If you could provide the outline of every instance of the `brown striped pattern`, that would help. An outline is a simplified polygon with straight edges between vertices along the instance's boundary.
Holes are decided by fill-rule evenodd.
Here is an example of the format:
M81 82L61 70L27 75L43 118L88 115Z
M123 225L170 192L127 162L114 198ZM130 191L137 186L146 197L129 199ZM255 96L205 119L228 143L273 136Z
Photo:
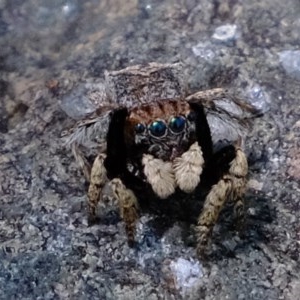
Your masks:
M189 112L190 108L188 102L175 99L170 100L166 99L167 100L160 100L155 103L155 105L151 104L147 104L139 106L131 110L130 114L127 120L129 124L133 126L138 123L149 124L153 121L157 119L165 120L167 123L171 116L185 115L186 116Z

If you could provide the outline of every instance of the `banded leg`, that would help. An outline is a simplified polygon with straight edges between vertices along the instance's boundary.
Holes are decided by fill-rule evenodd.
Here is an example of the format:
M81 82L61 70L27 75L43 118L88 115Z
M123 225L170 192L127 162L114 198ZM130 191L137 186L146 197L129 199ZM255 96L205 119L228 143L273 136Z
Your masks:
M104 186L107 181L106 170L104 166L105 154L99 154L96 158L93 164L91 171L90 179L90 183L88 191L88 218L89 224L95 223L94 222L96 218L96 208L98 203L101 199L102 195L102 190Z
M197 240L197 251L199 256L203 255L209 241L212 230L226 201L230 200L236 203L235 206L238 213L238 217L242 218L242 209L243 205L242 198L245 190L246 182L246 177L248 170L247 160L245 155L238 145L236 145L235 148L236 157L230 162L230 166L228 171L212 188L206 198L202 212L198 219L198 224L196 228Z
M230 194L232 187L232 182L230 176L224 176L218 183L213 186L209 194L207 195L203 209L198 219L198 223L196 228L197 242L197 252L199 256L203 255L209 242L210 236L213 228L218 218L219 214L227 199Z
M138 212L139 208L137 199L132 190L126 188L125 186L119 178L114 178L110 183L115 196L118 199L120 211L120 215L123 220L125 224L125 228L128 239L128 243L131 248L134 244L136 228L136 223L139 216Z
M134 176L127 170L127 155L126 151L127 147L125 140L125 135L124 131L128 112L126 108L122 108L112 111L111 120L107 135L107 156L104 162L108 178L111 179L110 185L119 203L120 211L120 215L124 221L126 231L128 238L128 245L133 247L135 234L135 225L138 218L138 202L132 190L127 188L123 183L132 186L132 182L136 181Z
M244 204L244 195L246 187L246 176L248 172L248 166L247 159L244 153L240 147L240 142L236 146L236 158L232 163L230 169L234 169L234 175L235 173L233 184L234 182L234 190L231 199L234 203L234 212L236 220L237 228L239 231L243 229L245 215Z

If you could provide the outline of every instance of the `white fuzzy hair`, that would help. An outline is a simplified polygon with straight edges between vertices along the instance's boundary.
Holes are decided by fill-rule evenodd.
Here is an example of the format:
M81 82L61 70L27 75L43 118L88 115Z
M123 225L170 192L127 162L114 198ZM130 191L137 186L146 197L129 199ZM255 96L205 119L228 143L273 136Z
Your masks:
M179 157L172 162L166 162L161 159L154 158L152 155L146 154L143 155L142 163L144 166L144 173L153 190L160 198L164 199L174 193L177 186L185 192L190 193L196 188L200 181L200 176L203 170L204 160L202 154L201 148L196 141L195 143L191 145L189 149Z

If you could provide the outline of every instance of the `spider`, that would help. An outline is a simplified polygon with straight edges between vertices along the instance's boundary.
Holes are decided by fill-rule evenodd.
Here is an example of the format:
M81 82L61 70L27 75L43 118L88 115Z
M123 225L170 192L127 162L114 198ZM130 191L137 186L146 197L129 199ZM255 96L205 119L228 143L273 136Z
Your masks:
M202 256L208 246L213 228L224 205L228 201L234 202L234 210L238 223L242 223L244 214L243 196L246 188L248 168L247 159L243 150L244 144L244 130L249 122L258 113L254 107L220 88L197 92L191 95L187 95L180 64L163 64L151 63L146 65L138 65L118 71L105 73L105 83L97 86L89 96L95 105L95 111L77 124L74 128L67 132L67 144L71 146L74 155L89 182L89 187L87 192L89 221L90 225L95 221L97 203L103 199L103 189L108 181L119 204L120 215L124 222L129 245L134 245L136 223L139 216L139 194L148 189L161 199L166 199L179 190L190 194L200 185L209 185L209 191L206 197L196 225L197 253ZM95 158L91 166L88 160L88 155L81 150L82 144L89 150L96 146Z

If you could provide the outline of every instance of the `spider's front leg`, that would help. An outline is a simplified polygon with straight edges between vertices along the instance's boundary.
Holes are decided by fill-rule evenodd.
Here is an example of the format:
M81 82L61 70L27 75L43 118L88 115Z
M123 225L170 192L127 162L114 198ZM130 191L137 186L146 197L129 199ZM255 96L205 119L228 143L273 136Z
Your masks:
M219 214L225 203L229 200L235 202L235 211L240 221L243 217L244 206L243 199L246 183L246 176L248 172L248 166L247 159L239 144L234 145L236 146L228 146L215 155L218 157L214 160L220 163L219 169L224 168L224 165L228 164L228 170L221 177L217 183L213 185L209 193L206 198L202 212L198 219L198 224L196 228L197 240L197 251L200 256L204 254L212 232L213 227L218 219ZM213 163L213 167L216 168L216 163Z
M107 171L107 177L111 180L110 184L119 204L120 215L124 222L126 231L128 238L128 242L129 246L133 246L134 242L136 223L138 216L138 201L133 191L125 186L132 184L133 186L136 182L135 177L127 170L127 150L124 133L126 120L128 113L127 108L122 108L114 111L111 118L107 136L107 155L104 162L104 165Z

